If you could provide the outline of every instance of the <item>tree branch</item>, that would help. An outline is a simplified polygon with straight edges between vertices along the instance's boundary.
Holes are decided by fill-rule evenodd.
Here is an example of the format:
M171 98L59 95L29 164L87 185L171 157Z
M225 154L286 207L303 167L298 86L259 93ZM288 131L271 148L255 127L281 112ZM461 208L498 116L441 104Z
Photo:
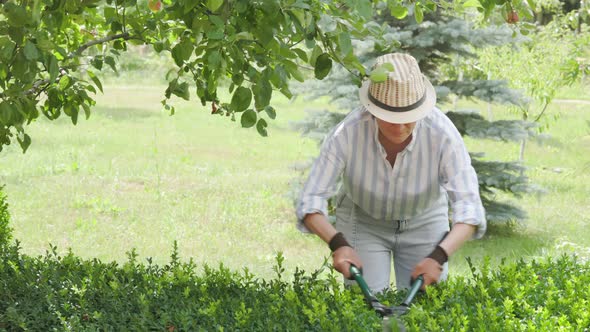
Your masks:
M93 46L115 40L119 39L128 40L133 39L144 40L139 36L133 36L126 32L122 33L113 35L91 41L81 46L75 51L70 53L67 57L67 59L71 59L82 54L85 50ZM44 89L40 89L41 86L51 83L48 79L42 79L34 82L32 87L24 93L27 95L32 95L36 94ZM60 68L60 73L57 82L61 76L67 74L63 68ZM0 98L4 98L7 96L3 93L0 93ZM0 4L4 4L5 0L0 0Z
M542 111L541 112L536 118L533 122L538 122L543 115L547 108L549 104L549 102L546 102L544 106Z
M94 40L91 41L79 47L76 51L72 52L68 55L68 59L74 58L74 57L78 56L87 49L93 46L115 40L119 39L128 40L132 39L136 39L143 40L138 36L133 36L126 32L117 34Z

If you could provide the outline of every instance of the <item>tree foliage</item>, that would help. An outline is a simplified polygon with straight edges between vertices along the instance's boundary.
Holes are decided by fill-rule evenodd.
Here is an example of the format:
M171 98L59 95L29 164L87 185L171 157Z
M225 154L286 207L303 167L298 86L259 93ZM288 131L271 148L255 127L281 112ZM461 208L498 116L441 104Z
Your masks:
M168 102L173 96L190 100L192 88L196 88L196 97L203 105L210 104L212 113L239 117L244 127L255 127L262 135L266 135L266 118L275 113L270 104L274 90L290 97L289 81L303 81L311 76L321 79L329 73L334 62L342 64L360 80L367 72L354 54L351 39L374 35L374 40L383 41L380 27L370 21L376 4L387 4L379 8L401 18L412 12L416 20L421 21L425 13L439 6L461 10L475 6L487 14L497 5L506 6L506 0L467 1L455 0L438 1L424 0L414 2L365 0L325 1L321 0L210 0L204 1L182 0L20 0L0 0L0 149L16 138L24 152L32 141L23 128L42 114L53 121L65 113L75 125L81 114L88 118L95 103L93 95L103 89L99 73L107 66L117 71L118 57L124 54L130 44L145 44L172 57L177 67L167 75L168 86L165 92L164 107L174 114L174 108ZM219 90L221 86L229 88L231 101L221 100Z
M581 28L582 33L574 33L566 23L565 18L561 17L556 19L544 26L539 27L537 32L531 35L531 39L517 47L506 45L480 50L479 65L491 73L493 77L499 77L505 79L510 87L524 91L531 99L528 103L518 104L516 108L522 114L523 118L542 123L541 129L548 126L551 119L544 116L548 107L560 88L578 81L585 75L590 74L590 52L590 30L588 26ZM554 42L558 40L558 45Z

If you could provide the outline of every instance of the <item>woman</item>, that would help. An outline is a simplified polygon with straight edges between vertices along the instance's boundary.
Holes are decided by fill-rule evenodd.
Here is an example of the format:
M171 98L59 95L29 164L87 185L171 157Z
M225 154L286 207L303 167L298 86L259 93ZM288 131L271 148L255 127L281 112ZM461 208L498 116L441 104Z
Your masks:
M448 272L448 259L468 238L482 238L486 228L485 214L479 194L477 177L461 136L450 120L436 107L436 94L430 82L423 76L415 59L408 54L392 53L377 58L374 67L392 68L384 82L365 81L359 91L362 106L348 115L329 135L324 142L301 194L297 208L298 229L319 235L332 249L334 267L349 280L350 263L362 268L367 285L374 290L381 291L389 288L392 256L393 258L397 289L409 287L411 280L420 275L424 276L426 286L445 279ZM336 199L336 224L332 225L327 218L327 200L337 194L336 186L341 176L343 185ZM452 228L449 233L449 202L451 211Z

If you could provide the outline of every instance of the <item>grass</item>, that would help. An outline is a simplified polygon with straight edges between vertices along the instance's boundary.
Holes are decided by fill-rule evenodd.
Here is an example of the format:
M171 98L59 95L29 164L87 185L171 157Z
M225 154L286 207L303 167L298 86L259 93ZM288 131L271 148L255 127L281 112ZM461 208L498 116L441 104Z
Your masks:
M314 102L300 100L291 102L279 97L276 101L277 119L269 122L269 138L260 137L254 129L242 129L237 122L211 114L197 103L177 102L177 113L172 117L160 110L163 87L141 86L106 86L90 119L73 126L66 118L52 122L41 118L27 128L34 142L25 155L13 144L0 154L0 182L6 185L15 237L21 241L24 252L33 255L43 254L51 242L62 252L69 248L82 257L124 261L127 253L134 247L142 258L151 257L158 263L168 262L173 241L177 240L181 257L194 259L197 263L215 265L221 262L233 269L247 268L262 277L272 277L275 254L283 251L287 270L292 272L296 266L309 270L319 268L329 252L317 237L301 235L296 229L291 199L288 195L291 181L300 174L294 165L306 161L317 153L317 144L289 130L289 122L305 117L304 109L330 109L326 100ZM548 189L545 197L525 197L518 201L531 215L525 227L495 228L483 240L468 243L451 260L452 269L458 273L468 273L464 257L470 256L477 265L488 254L496 264L502 257L511 260L572 252L590 258L590 218L586 210L590 203L590 104L556 103L550 107L550 114L560 114L560 118L552 123L548 131L554 138L549 145L529 144L525 158L531 180ZM508 160L518 159L518 144L466 139L471 151L486 151L490 158ZM516 116L505 110L495 107L494 116L504 118Z
M221 261L234 268L246 266L263 274L269 273L276 252L283 251L288 263L295 264L302 259L317 267L321 262L319 243L311 237L303 237L294 231L290 200L286 195L289 183L296 175L291 165L313 155L317 145L287 130L289 121L304 114L295 108L302 107L280 100L278 120L271 122L270 138L261 138L254 129L243 129L229 119L210 115L209 111L193 104L179 103L176 115L170 116L160 110L159 103L163 87L106 88L107 94L100 97L91 119L73 126L65 119L53 122L41 119L28 128L34 142L24 156L15 145L2 153L0 175L6 186L16 239L21 240L25 253L42 254L51 243L64 250L69 246L82 257L97 257L104 260L124 260L126 251L136 247L140 256L153 257L156 262L167 262L174 239L178 240L181 256L213 264ZM317 248L302 255L303 248Z

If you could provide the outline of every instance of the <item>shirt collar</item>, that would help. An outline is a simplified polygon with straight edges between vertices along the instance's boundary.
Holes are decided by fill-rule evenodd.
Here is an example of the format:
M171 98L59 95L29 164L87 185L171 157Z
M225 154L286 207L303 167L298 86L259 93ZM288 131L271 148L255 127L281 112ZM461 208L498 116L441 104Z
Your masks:
M373 131L374 142L378 148L381 154L385 156L386 154L386 152L384 148L381 144L379 140L379 128L377 120L375 116L371 115L373 123L374 133Z

